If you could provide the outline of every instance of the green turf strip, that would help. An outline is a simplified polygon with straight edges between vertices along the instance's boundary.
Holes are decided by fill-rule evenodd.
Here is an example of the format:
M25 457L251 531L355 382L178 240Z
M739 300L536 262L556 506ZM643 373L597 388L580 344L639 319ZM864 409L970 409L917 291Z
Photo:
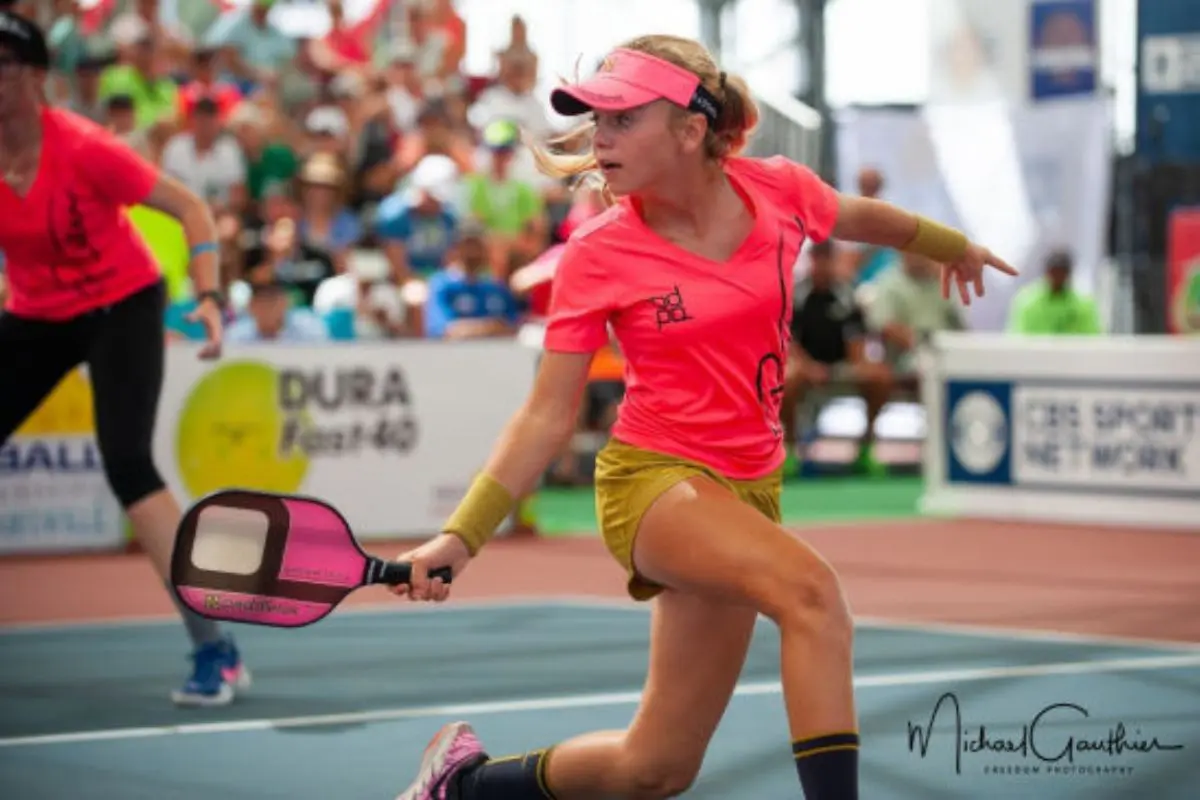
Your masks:
M785 484L782 499L783 520L791 524L807 524L825 522L909 518L918 516L917 504L922 490L922 480L918 477L895 477L883 479L869 479L849 477L803 479ZM539 530L546 536L595 533L596 525L593 488L589 487L543 489L537 496L536 511Z

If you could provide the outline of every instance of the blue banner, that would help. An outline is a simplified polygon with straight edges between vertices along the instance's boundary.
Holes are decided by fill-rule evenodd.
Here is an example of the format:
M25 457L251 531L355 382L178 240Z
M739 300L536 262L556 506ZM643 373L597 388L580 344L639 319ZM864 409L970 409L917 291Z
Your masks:
M1097 87L1097 72L1099 60L1095 0L1034 0L1030 7L1030 94L1035 102L1056 98L1095 94Z
M1067 378L1004 381L951 379L944 383L944 434L947 483L1154 497L1200 498L1200 384L1189 382L1073 379Z
M1138 9L1137 151L1139 156L1152 163L1165 161L1200 162L1200 4L1195 0L1142 0Z

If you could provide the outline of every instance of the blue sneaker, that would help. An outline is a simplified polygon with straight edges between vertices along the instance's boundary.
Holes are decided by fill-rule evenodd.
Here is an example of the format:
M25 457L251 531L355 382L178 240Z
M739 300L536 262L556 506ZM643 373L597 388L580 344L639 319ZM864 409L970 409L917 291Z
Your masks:
M249 686L249 674L242 663L240 655L229 637L203 645L192 654L193 671L181 689L172 693L172 700L179 706L202 706L209 707L226 705L233 701L235 694L235 686Z

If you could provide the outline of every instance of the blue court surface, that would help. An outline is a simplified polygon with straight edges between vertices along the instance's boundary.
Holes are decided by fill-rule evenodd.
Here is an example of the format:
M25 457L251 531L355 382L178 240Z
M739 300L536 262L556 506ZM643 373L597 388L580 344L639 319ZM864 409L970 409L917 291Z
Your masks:
M309 628L291 631L243 627L236 634L254 672L255 686L232 706L215 710L175 710L168 696L186 670L184 632L172 621L9 629L0 634L0 797L13 799L184 800L387 800L407 784L429 735L445 720L468 718L494 755L533 749L590 729L623 727L634 710L646 664L649 616L642 608L567 602L450 606L413 612L347 611ZM1200 647L1141 644L1061 636L863 623L856 644L857 692L863 739L862 798L1195 798L1200 796ZM761 623L742 681L689 798L781 800L800 797L778 681L778 637L772 625Z

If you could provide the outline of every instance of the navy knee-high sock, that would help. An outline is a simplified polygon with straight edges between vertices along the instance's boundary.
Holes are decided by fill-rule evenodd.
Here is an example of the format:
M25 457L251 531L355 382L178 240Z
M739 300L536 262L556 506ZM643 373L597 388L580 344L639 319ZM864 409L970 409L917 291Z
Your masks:
M451 800L557 800L546 783L546 768L550 749L541 749L521 755L485 760L463 772L457 779L457 791L451 795Z
M793 752L800 780L806 800L858 800L858 768L859 736L853 732L844 732L798 740L793 743Z

